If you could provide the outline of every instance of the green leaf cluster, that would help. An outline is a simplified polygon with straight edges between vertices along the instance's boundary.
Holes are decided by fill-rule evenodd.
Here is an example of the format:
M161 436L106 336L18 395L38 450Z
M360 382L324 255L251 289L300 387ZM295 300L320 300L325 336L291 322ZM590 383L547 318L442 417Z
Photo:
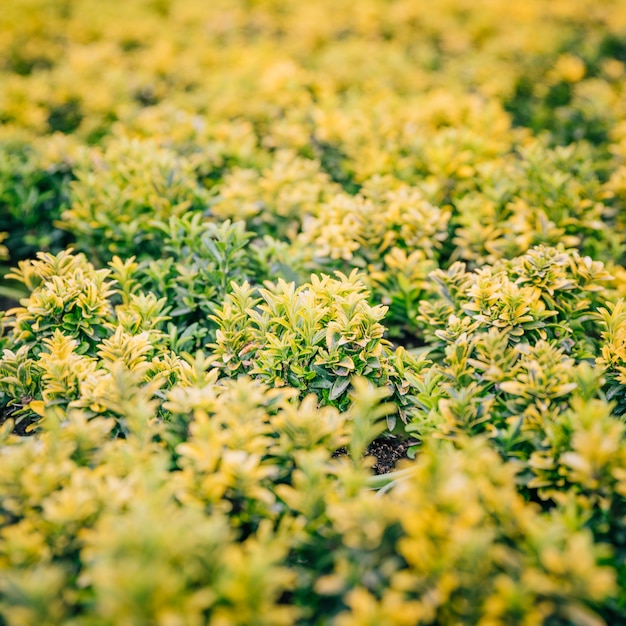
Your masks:
M399 348L394 354L392 344L383 338L384 326L380 323L387 309L381 305L373 306L368 303L365 287L355 269L348 277L338 272L336 278L312 275L311 282L297 287L280 279L275 284L267 283L256 298L249 284L233 285L233 292L227 296L223 307L217 308L213 318L218 326L215 343L209 346L213 353L214 364L231 377L247 373L276 387L291 386L304 394L315 392L321 403L346 408L351 378L358 376L369 380L378 387L389 387L398 403L401 415L406 422L407 396L422 364Z

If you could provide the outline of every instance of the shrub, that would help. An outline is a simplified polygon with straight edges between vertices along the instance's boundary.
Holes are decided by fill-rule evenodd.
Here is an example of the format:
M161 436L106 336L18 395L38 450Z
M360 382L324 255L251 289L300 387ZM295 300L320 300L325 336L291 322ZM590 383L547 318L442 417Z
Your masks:
M77 164L75 171L76 180L70 185L70 206L61 216L60 224L75 234L77 246L102 264L114 256L159 256L163 242L158 230L152 226L152 221L165 221L189 211L202 211L206 209L207 195L198 182L192 162L170 150L149 141L119 140L110 144L104 151L94 149L86 159Z
M0 137L0 231L6 231L3 240L7 250L3 255L0 266L3 276L6 272L4 261L9 257L12 263L32 257L39 251L51 251L56 253L71 241L71 235L60 230L55 224L67 199L69 182L71 181L73 164L70 156L54 148L54 138L47 147L33 142L28 137L16 134Z
M72 626L282 624L347 626L361 624L531 624L593 626L626 623L625 445L623 415L626 407L624 204L626 200L626 13L623 1L553 0L418 3L405 1L319 2L63 1L23 0L4 4L0 16L0 229L0 363L0 626L63 624ZM409 457L387 474L376 474L401 454Z
M367 302L367 293L355 270L348 277L337 272L337 278L311 276L311 282L299 287L281 280L259 291L260 298L256 298L249 284L233 285L233 291L212 318L219 326L216 343L212 345L214 364L231 377L248 373L279 388L286 385L299 389L301 393L315 392L322 403L345 408L352 376L361 376L382 387L389 386L399 404L401 417L406 420L407 394L421 366L404 351L393 353L390 343L383 338L384 328L381 322L386 310L382 305L372 306Z

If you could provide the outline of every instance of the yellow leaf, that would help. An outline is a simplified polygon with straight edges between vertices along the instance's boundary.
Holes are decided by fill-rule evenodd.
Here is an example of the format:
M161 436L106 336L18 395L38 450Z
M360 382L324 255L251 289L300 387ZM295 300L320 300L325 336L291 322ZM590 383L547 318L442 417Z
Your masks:
M40 400L35 400L30 402L28 406L33 412L42 417L44 416L45 412L45 403Z

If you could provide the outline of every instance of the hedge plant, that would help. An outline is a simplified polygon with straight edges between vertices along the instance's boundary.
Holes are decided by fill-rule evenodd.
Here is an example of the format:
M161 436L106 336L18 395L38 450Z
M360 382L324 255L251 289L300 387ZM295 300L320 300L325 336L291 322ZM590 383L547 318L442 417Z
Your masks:
M8 0L0 16L0 626L158 626L436 624L603 626L626 622L626 318L625 216L626 187L626 8L619 1L425 2L406 0L349 2L126 0ZM383 451L403 458L389 473L376 473Z

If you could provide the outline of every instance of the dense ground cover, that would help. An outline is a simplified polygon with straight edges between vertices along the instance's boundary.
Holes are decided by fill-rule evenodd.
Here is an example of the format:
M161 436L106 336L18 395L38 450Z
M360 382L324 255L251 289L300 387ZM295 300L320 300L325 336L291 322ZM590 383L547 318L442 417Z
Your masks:
M617 0L477 0L361 0L247 0L7 0L0 13L0 292L8 308L0 316L0 625L147 626L326 624L337 626L445 624L590 626L626 623L626 217L626 6ZM405 448L410 437L410 456L391 474L375 475L367 446Z

